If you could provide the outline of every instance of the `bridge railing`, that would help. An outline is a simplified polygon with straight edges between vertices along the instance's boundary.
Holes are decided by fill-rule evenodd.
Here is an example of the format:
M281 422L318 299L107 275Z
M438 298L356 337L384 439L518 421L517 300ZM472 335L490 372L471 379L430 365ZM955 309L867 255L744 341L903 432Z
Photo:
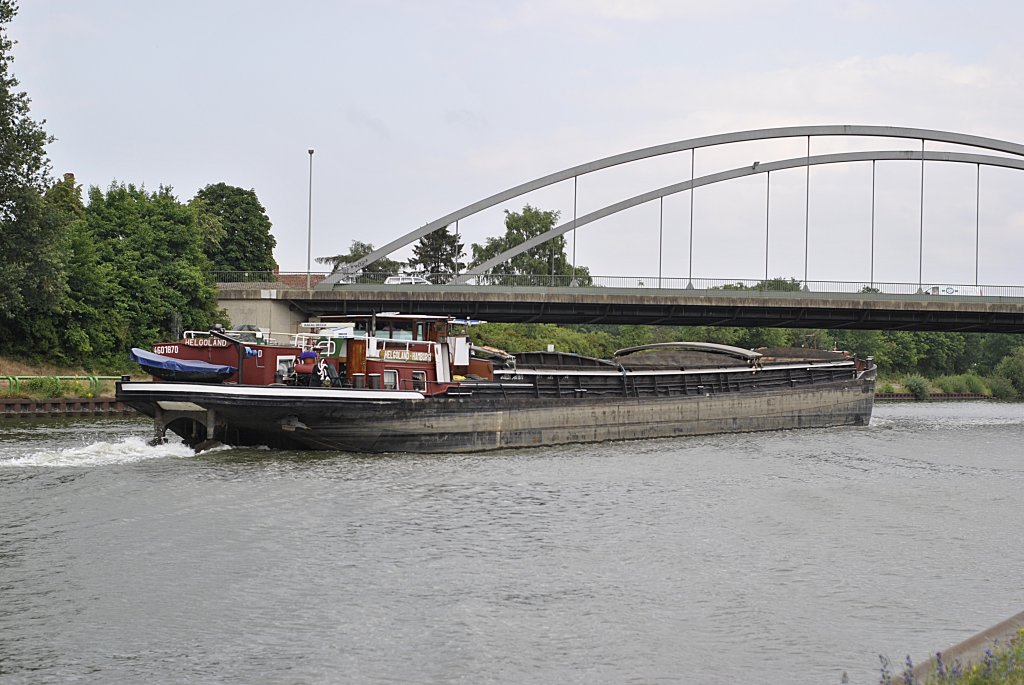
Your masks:
M532 287L555 288L589 287L635 289L710 290L731 290L765 292L797 292L825 294L846 294L933 295L947 298L966 297L995 297L1024 298L1024 286L1010 285L888 282L870 281L797 280L793 279L693 278L660 276L595 276L551 274L544 275L490 274L470 278L465 287ZM212 272L211 277L221 286L257 289L280 288L306 288L307 272L234 271L230 272ZM342 289L347 285L386 285L386 280L395 274L383 273L363 273L335 286ZM433 284L450 285L451 274L419 274ZM309 282L314 287L330 274L326 272L309 273ZM389 286L398 289L422 287L415 285L404 284Z

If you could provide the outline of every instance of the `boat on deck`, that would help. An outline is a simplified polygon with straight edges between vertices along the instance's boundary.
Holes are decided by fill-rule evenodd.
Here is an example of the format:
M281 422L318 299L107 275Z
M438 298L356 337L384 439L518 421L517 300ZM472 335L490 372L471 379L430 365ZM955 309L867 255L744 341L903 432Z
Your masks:
M874 403L875 365L843 353L796 349L754 351L709 343L666 343L621 350L608 360L550 350L511 355L470 344L466 322L439 316L380 314L321 322L305 333L280 335L262 333L249 339L232 332L189 333L179 342L154 345L155 354L235 368L234 373L219 382L171 379L118 382L116 399L152 417L157 439L170 430L198 449L215 444L260 445L284 449L377 452L451 453L549 445L739 432L868 424Z
M167 381L183 381L203 383L219 383L234 375L238 367L225 364L214 364L199 360L179 359L158 354L137 348L132 348L130 355L131 360L139 364L143 370L156 378Z

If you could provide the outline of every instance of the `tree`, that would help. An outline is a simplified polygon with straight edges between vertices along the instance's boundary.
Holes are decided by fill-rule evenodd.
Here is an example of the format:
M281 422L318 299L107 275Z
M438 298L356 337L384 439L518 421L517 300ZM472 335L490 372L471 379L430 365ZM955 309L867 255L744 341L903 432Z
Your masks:
M751 286L739 282L732 284L726 284L711 289L734 290L764 291L773 292L797 292L801 290L801 282L793 278L786 279L781 277L777 277L769 279L762 280Z
M212 255L221 254L221 246L227 235L227 229L210 202L197 195L187 204L192 208L196 215L197 224L202 238L203 253L213 262Z
M974 370L983 375L991 374L1002 359L1013 351L1021 342L1020 337L1015 334L983 333L970 333L965 335L967 342L965 352L964 366Z
M12 0L0 0L0 257L0 349L11 353L38 355L46 346L59 342L58 322L62 302L67 292L59 250L61 227L57 217L41 198L49 180L50 165L44 147L54 139L30 115L30 100L26 92L18 90L19 83L11 71L14 41L8 36L6 26L12 21L18 9Z
M451 276L460 271L464 271L465 265L459 261L464 255L463 245L459 240L458 235L450 233L447 226L424 235L413 248L413 257L408 261L409 266L414 268L418 266L428 275L433 274Z
M91 188L85 216L87 233L97 245L99 262L110 267L113 281L111 309L119 313L123 326L114 332L117 349L123 350L131 346L147 346L153 342L176 336L180 329L206 329L220 318L216 305L216 289L209 277L210 264L202 249L203 240L194 210L178 201L167 186L152 193L134 186L114 183L106 193L95 187Z
M588 268L578 265L574 268L565 254L566 241L564 236L557 236L520 254L501 264L496 265L487 272L489 276L535 276L525 282L540 285L567 284L574 277L578 285L590 285L592 281ZM559 211L545 211L526 205L521 213L505 211L505 234L501 237L488 237L483 246L475 243L471 246L473 256L470 268L483 263L511 248L548 231L556 225L559 215ZM516 279L517 284L524 281Z
M916 368L917 372L928 377L951 374L961 373L968 370L964 363L966 348L966 338L964 334L953 332L922 332L915 335L921 353Z
M91 369L124 363L123 350L119 346L126 327L121 311L115 305L119 289L115 282L112 265L101 261L97 242L88 225L80 185L76 184L74 174L66 173L63 180L48 188L44 198L63 227L61 248L68 291L63 303L60 320L60 344L50 350L55 361Z
M272 225L254 190L248 190L218 182L201 189L190 204L198 213L211 215L220 221L220 227L208 220L201 220L200 224L207 234L205 240L208 257L215 271L273 271L277 266L272 254L277 241L271 234Z
M474 344L497 347L513 353L543 350L549 345L554 345L556 350L600 358L610 357L618 347L621 347L609 333L601 331L583 331L576 328L551 324L526 324L486 323L472 328L469 333Z
M349 253L323 257L317 257L315 261L319 263L332 265L332 273L337 271L342 264L352 263L373 252L375 248L372 244L354 240L351 244ZM402 265L398 262L385 257L365 266L357 280L361 282L380 282L384 274L395 274L399 272Z
M1005 378L1014 388L1018 396L1024 395L1024 346L1020 346L1011 351L1007 356L1002 359L996 367L995 374L1000 377Z

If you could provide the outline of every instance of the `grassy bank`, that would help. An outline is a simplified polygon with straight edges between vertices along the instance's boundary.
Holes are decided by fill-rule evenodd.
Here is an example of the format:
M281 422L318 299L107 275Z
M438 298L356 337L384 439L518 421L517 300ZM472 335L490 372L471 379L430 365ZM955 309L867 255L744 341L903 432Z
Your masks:
M100 373L79 368L60 367L45 363L33 363L28 361L6 357L0 357L0 397L20 397L38 400L58 398L85 398L94 397L113 398L115 389L113 380L104 380L99 382L98 387L87 378L102 375L121 375L109 373ZM23 377L26 376L37 376L41 377L20 380L16 389L6 377ZM83 377L77 380L57 380L57 377Z
M981 376L971 373L929 378L916 374L879 378L876 384L876 391L882 393L908 393L919 399L927 399L930 395L943 394L956 394L967 393L981 395L995 400L1010 401L1020 399L1014 385L1007 379L1001 376Z

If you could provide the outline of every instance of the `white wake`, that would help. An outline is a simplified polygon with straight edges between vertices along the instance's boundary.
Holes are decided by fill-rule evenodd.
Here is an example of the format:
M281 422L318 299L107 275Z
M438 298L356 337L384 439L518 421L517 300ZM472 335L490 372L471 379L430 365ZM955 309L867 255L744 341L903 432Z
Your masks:
M31 451L6 459L0 456L0 466L43 467L88 467L121 464L161 458L186 458L193 457L195 453L190 447L174 438L165 444L149 445L147 439L139 436L130 436L111 442L102 441L69 447Z

